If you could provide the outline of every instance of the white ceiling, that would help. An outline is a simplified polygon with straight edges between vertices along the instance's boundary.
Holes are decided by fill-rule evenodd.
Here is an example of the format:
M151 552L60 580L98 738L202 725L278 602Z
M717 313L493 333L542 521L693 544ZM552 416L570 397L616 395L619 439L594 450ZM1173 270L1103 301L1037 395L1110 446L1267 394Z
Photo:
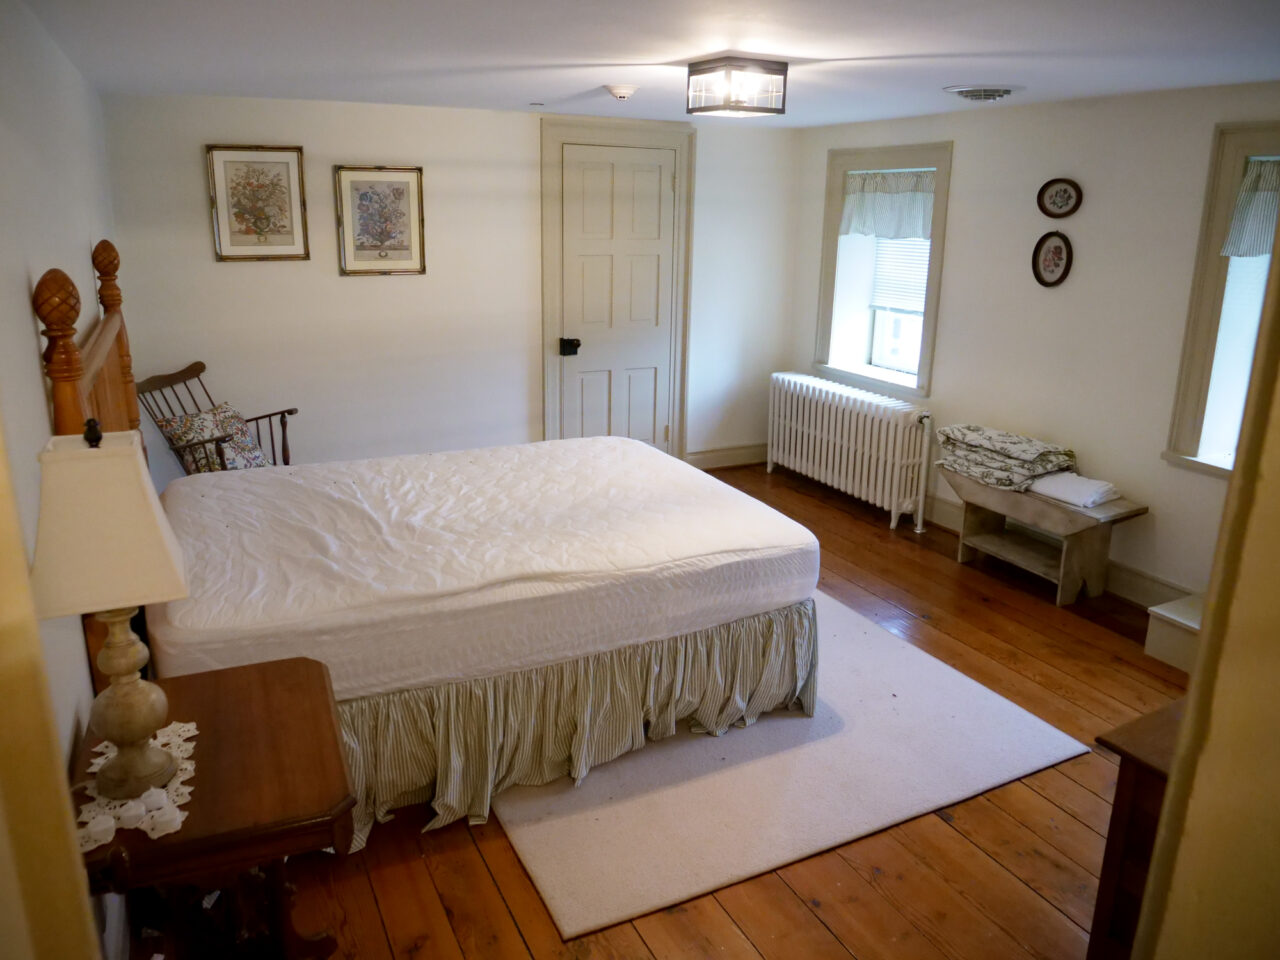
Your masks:
M399 103L663 119L684 119L684 63L730 49L791 61L787 116L748 123L803 126L989 107L971 105L940 89L949 84L995 84L1025 88L1004 104L1145 90L1280 79L1280 0L773 0L679 2L660 0L216 0L27 0L65 52L101 92L135 94L210 94ZM628 103L616 103L602 88L609 83L633 83L640 89Z

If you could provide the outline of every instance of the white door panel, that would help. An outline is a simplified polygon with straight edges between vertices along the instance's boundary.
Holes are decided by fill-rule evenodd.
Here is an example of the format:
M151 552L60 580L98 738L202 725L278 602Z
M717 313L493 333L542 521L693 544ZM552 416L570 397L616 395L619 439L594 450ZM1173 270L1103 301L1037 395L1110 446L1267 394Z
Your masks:
M627 370L627 423L626 436L652 444L658 444L659 426L657 422L658 406L658 369L653 367Z
M670 149L565 145L563 159L563 289L562 337L582 341L577 355L561 357L561 437L604 435L630 436L667 450L671 380L673 297L675 151Z

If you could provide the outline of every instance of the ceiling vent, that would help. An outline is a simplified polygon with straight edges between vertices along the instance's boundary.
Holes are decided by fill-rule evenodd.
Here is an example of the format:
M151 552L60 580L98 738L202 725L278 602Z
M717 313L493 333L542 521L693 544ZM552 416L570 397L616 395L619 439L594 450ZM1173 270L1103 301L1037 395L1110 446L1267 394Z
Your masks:
M1011 94L1015 88L991 86L973 86L959 85L957 86L948 86L943 88L945 92L953 93L967 100L981 102L993 102L1001 99Z

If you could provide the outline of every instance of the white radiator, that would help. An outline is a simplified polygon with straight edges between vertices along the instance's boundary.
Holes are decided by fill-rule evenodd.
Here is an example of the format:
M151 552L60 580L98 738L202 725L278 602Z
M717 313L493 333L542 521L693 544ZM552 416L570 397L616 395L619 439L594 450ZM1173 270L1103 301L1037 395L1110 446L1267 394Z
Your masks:
M776 463L890 511L892 530L902 513L914 513L916 532L923 532L924 504L930 445L930 416L927 410L906 402L812 376L795 373L772 373L771 381L767 466L770 472Z

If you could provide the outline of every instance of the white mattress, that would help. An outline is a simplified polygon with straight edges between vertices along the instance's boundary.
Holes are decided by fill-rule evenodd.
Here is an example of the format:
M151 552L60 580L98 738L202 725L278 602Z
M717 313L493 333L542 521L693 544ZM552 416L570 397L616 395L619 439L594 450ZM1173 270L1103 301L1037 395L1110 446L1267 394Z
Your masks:
M818 544L810 532L762 503L640 442L617 438L593 438L434 454L198 475L174 481L161 498L184 552L190 597L147 609L154 659L161 677L294 656L310 656L328 664L338 700L534 667L653 639L670 637L788 605L810 596L818 577Z

